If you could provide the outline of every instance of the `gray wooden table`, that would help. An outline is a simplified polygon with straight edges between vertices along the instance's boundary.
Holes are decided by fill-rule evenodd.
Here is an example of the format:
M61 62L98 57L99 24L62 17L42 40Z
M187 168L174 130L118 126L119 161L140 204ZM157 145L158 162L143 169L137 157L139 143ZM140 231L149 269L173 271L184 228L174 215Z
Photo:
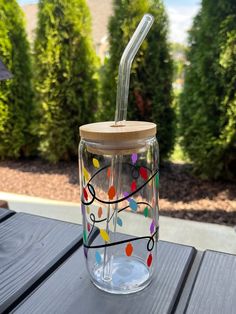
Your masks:
M86 271L83 254L82 241L82 227L78 225L41 217L22 213L16 213L0 208L0 313L37 313L41 314L50 313L81 313L126 314L178 313L221 314L236 313L236 256L215 251L197 252L193 247L161 241L158 244L158 265L154 279L150 286L138 293L129 295L112 295L99 290L90 281Z

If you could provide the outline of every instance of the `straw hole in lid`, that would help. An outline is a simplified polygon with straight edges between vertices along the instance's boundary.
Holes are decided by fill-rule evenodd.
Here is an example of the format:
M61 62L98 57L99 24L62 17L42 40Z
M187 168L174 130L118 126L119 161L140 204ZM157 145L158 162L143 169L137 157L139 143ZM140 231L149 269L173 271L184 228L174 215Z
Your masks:
M124 127L127 125L124 124L119 124L122 122L123 123L123 121L118 122L120 123L115 124L115 123L109 126L114 127Z

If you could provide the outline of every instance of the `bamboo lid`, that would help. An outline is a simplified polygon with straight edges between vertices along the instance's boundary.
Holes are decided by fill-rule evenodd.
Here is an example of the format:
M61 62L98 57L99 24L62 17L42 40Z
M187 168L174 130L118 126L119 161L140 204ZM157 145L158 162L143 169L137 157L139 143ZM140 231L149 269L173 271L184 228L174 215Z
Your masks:
M124 126L115 126L114 121L110 121L106 122L100 122L89 124L84 125L80 127L80 134L81 138L86 140L101 141L107 141L118 142L125 141L140 140L148 138L156 135L156 124L150 122L138 121L126 121Z

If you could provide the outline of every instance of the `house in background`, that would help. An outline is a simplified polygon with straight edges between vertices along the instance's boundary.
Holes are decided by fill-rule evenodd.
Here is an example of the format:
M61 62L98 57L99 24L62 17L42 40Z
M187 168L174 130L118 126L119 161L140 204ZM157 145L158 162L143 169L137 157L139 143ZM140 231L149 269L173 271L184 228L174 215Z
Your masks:
M92 34L94 46L97 54L100 58L103 61L108 51L108 32L107 28L109 19L113 12L112 4L112 0L86 0L91 13L92 21ZM25 14L26 18L26 29L29 40L31 43L34 41L36 25L37 25L37 20L38 4L29 4L27 5L23 5L22 8Z
M0 59L0 81L3 80L10 79L12 76L12 74L10 73Z

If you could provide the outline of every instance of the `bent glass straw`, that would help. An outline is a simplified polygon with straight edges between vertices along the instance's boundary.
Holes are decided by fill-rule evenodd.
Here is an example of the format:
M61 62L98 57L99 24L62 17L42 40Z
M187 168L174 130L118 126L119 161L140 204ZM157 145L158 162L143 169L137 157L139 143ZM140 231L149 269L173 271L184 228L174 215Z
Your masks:
M118 82L117 89L116 106L115 121L115 125L123 125L126 119L127 115L128 97L129 92L130 74L131 66L134 58L137 52L149 31L154 21L153 16L149 14L145 14L139 24L129 42L124 51L119 65Z

